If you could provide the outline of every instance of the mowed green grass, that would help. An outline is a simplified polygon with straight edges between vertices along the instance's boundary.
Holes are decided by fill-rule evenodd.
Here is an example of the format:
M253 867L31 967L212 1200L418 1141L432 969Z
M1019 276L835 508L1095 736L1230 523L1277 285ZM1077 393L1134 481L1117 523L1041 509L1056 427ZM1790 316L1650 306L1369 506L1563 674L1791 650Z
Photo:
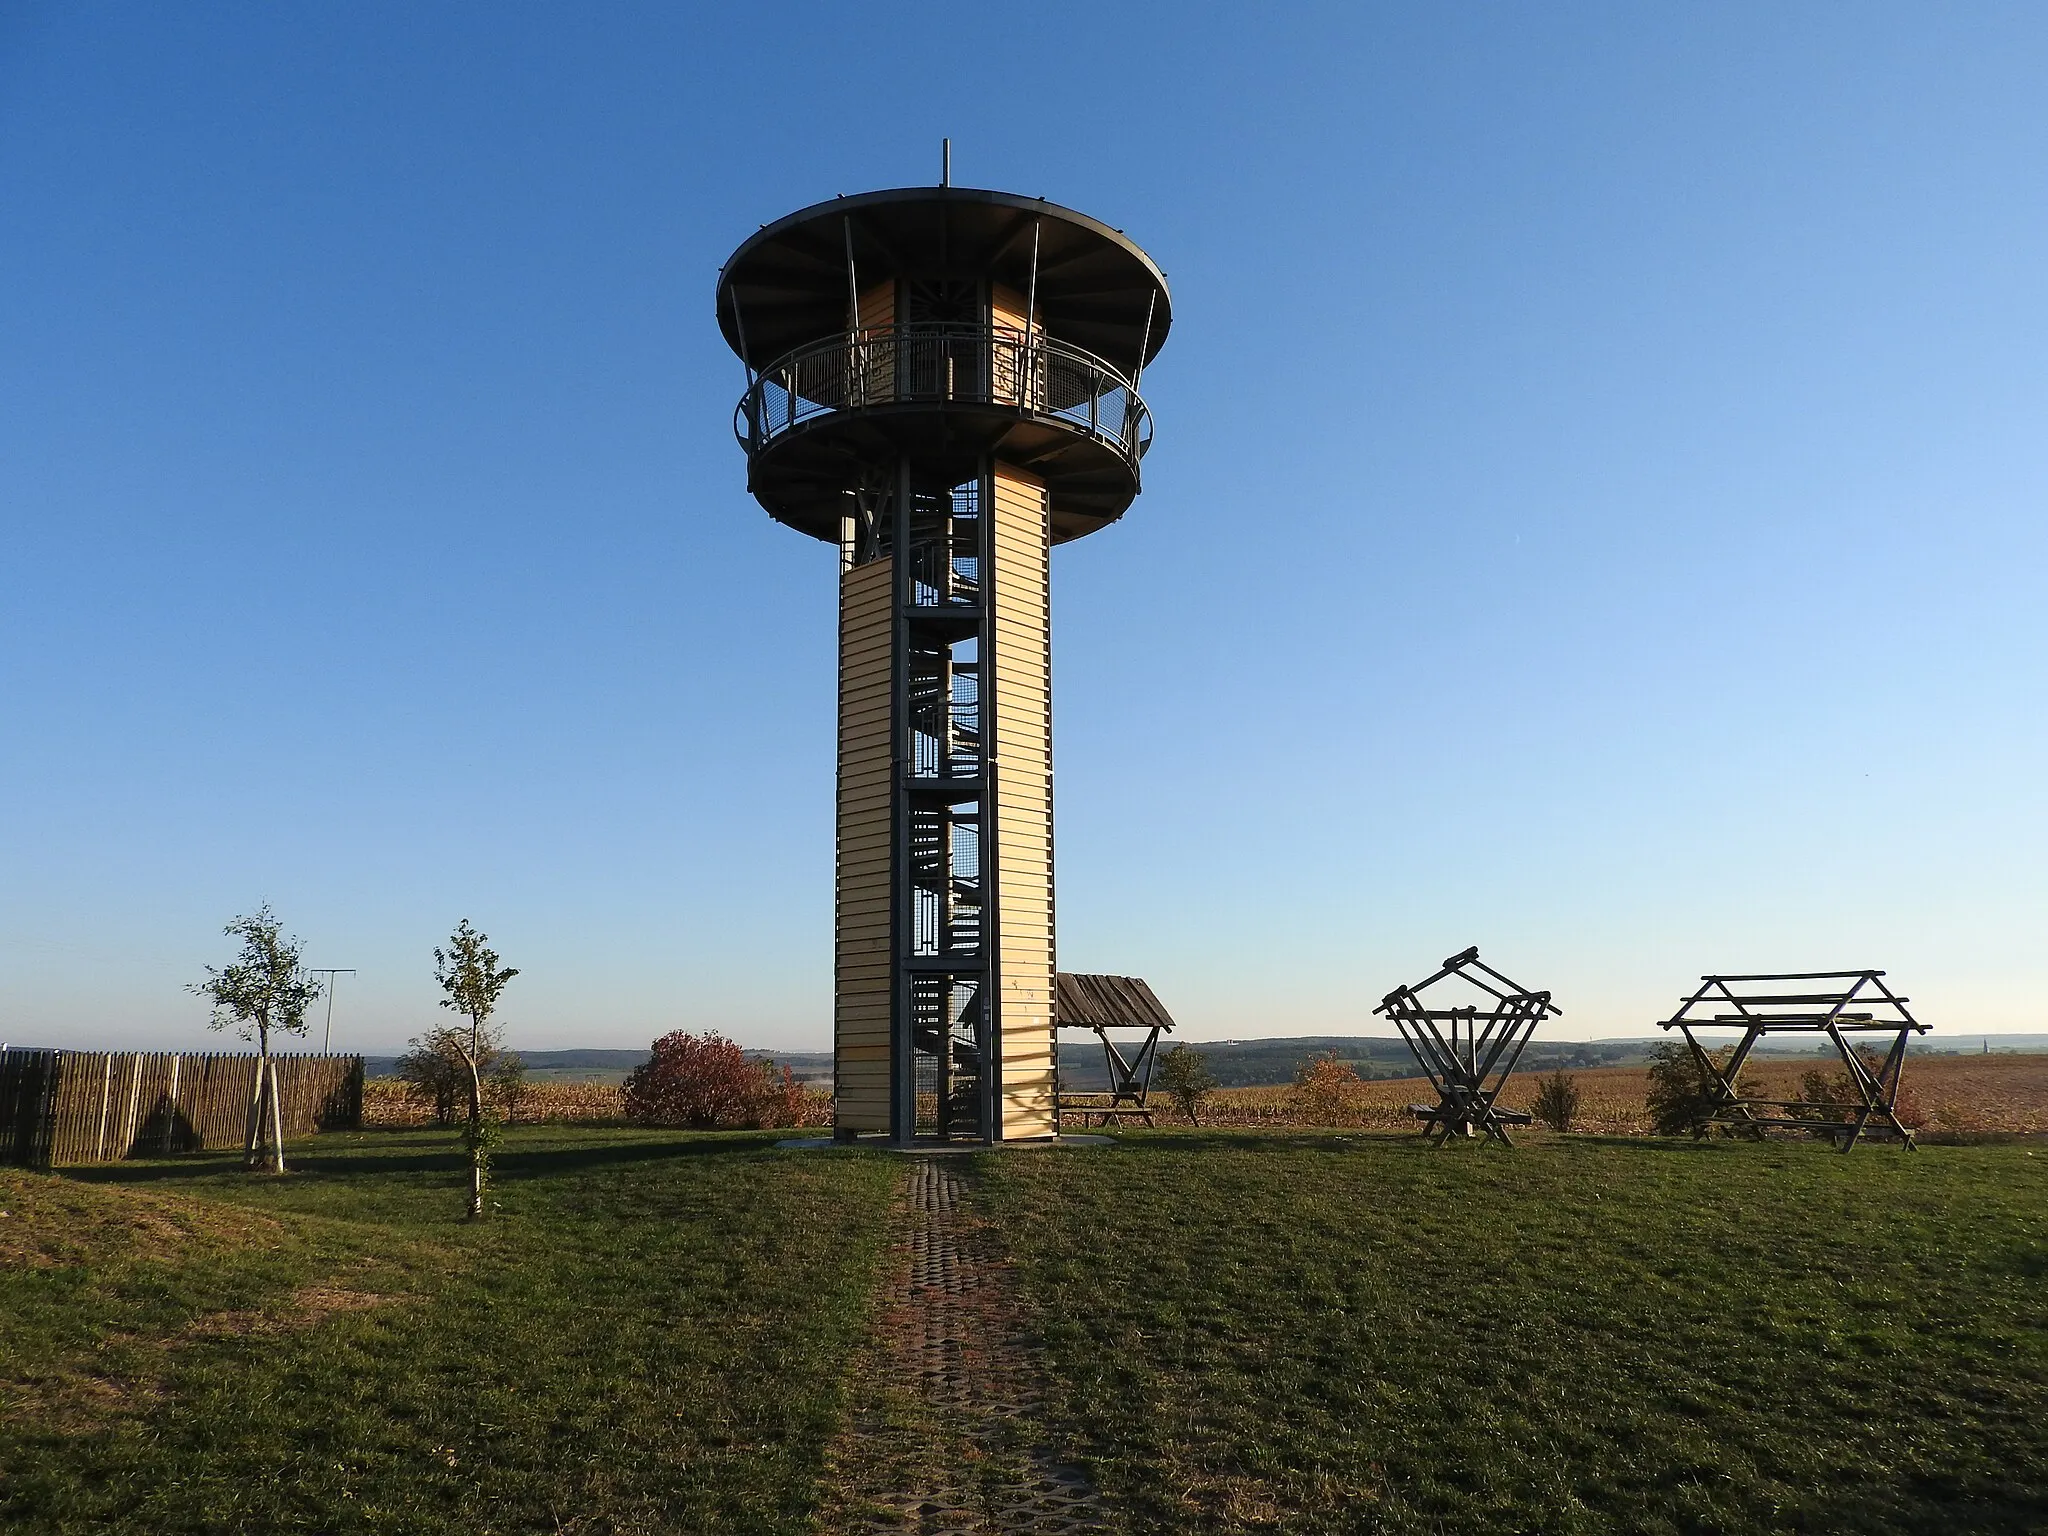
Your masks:
M770 1137L537 1127L512 1131L498 1161L497 1210L485 1224L464 1224L462 1168L448 1131L323 1136L293 1149L294 1172L282 1179L242 1174L231 1159L187 1158L58 1176L0 1173L0 1439L0 1527L12 1531L803 1531L810 1526L823 1450L839 1419L844 1364L864 1329L896 1166L882 1157L776 1153Z
M1162 1134L1127 1137L1116 1151L981 1160L1042 1327L1057 1416L1135 1531L1460 1532L2011 1532L2048 1530L2048 1149L1867 1147L1845 1157L1816 1146L1530 1140L1515 1150L1422 1147L1414 1138L1299 1139Z

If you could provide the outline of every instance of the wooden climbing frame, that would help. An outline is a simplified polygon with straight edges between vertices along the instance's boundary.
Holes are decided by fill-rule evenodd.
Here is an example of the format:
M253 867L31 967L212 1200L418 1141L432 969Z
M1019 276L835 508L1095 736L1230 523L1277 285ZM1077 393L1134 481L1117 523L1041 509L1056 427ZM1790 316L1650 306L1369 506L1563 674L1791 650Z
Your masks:
M1489 1139L1511 1146L1507 1126L1529 1124L1530 1113L1503 1108L1496 1101L1537 1024L1547 1016L1561 1014L1548 991L1530 991L1480 961L1476 945L1446 960L1435 974L1415 985L1396 987L1373 1012L1390 1017L1439 1095L1436 1105L1408 1105L1426 1137L1441 1145L1454 1135L1472 1137L1482 1133ZM1490 1005L1432 1007L1421 994L1453 979L1464 982L1489 997Z
M1703 976L1699 988L1661 1028L1681 1030L1713 1102L1713 1113L1697 1132L1704 1136L1714 1124L1762 1140L1769 1129L1794 1129L1830 1137L1846 1153L1865 1134L1896 1134L1907 1149L1915 1148L1913 1132L1897 1118L1896 1101L1908 1042L1913 1034L1929 1030L1908 1012L1908 1000L1887 988L1882 970ZM1757 1043L1772 1033L1822 1034L1835 1046L1857 1098L1837 1104L1743 1096L1738 1087L1740 1071ZM1699 1042L1698 1030L1740 1028L1744 1033L1723 1065ZM1851 1041L1851 1035L1892 1036L1882 1061L1874 1066Z
M1091 1123L1106 1125L1129 1118L1141 1120L1148 1128L1154 1123L1147 1099L1161 1035L1174 1029L1173 1020L1146 982L1138 978L1096 974L1056 973L1054 1021L1057 1030L1084 1029L1093 1032L1102 1048L1109 1086L1107 1092L1067 1091L1059 1081L1056 1049L1055 1068L1055 1105L1059 1115L1078 1114L1084 1128ZM1110 1031L1138 1032L1137 1040L1116 1041Z

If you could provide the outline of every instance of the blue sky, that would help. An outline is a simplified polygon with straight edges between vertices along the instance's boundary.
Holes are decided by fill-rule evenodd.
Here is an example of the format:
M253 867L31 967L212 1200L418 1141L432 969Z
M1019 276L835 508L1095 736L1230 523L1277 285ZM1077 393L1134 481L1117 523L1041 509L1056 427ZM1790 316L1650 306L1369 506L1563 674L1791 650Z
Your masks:
M1126 521L1054 558L1061 964L1146 975L1197 1037L1367 1031L1372 1001L1466 944L1566 1007L1558 1035L1640 1033L1705 971L1883 965L1937 1028L1972 1033L2046 1026L2048 432L2048 13L2027 5L1032 7L55 6L0 8L0 1038L62 1044L203 1044L203 1009L181 987L227 955L220 925L267 898L320 964L358 967L338 1000L337 1047L395 1047L433 1018L430 948L468 915L518 967L505 1018L525 1046L636 1045L671 1027L719 1028L750 1044L816 1049L829 1037L834 557L753 506L729 423L743 377L712 323L715 270L756 225L833 194L935 180L940 135L954 138L956 181L1051 197L1127 229L1170 274L1176 326L1145 387L1159 423L1144 496Z

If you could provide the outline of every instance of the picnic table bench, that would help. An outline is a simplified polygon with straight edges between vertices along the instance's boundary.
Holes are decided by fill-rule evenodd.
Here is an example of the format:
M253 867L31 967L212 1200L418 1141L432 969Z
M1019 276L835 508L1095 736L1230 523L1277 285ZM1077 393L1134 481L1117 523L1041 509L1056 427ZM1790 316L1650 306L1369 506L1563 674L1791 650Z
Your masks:
M1057 1045L1055 1051L1055 1115L1078 1114L1083 1125L1140 1120L1149 1128L1155 1123L1147 1099L1161 1035L1174 1029L1173 1020L1146 982L1136 977L1061 972L1055 976L1054 1031L1083 1029L1094 1033L1102 1049L1109 1085L1106 1090L1067 1091L1060 1080ZM1121 1043L1111 1038L1111 1030L1139 1031L1139 1039Z
M1910 999L1890 991L1881 969L1836 972L1709 975L1671 1018L1658 1021L1659 1028L1681 1030L1710 1097L1713 1112L1695 1130L1702 1137L1716 1126L1761 1140L1769 1130L1796 1130L1829 1137L1846 1153L1864 1134L1895 1134L1909 1151L1916 1147L1913 1131L1899 1120L1896 1103L1908 1041L1931 1027L1917 1021L1906 1006ZM1742 1092L1739 1074L1755 1046L1772 1033L1821 1034L1832 1043L1845 1068L1853 1099L1837 1102L1768 1098ZM1721 1061L1698 1040L1699 1030L1742 1029L1741 1039ZM1891 1035L1884 1057L1873 1064L1850 1040L1853 1035Z

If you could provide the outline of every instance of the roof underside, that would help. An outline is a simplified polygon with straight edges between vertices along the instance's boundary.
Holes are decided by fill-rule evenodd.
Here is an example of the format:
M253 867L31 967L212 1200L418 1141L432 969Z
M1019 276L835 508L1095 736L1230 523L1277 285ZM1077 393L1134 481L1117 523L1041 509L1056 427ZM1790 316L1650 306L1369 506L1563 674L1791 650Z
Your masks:
M1034 230L1037 244L1036 297L1046 333L1084 348L1129 374L1159 351L1170 325L1170 298L1163 275L1147 255L1121 233L1085 215L1038 199L978 189L927 187L874 192L812 206L766 226L741 246L720 273L717 318L727 342L752 368L763 368L791 350L847 328L849 303L848 250L861 289L886 278L993 280L1025 293L1032 287Z
M1056 1027L1173 1029L1175 1023L1145 981L1135 977L1061 972L1055 978L1055 1019Z

